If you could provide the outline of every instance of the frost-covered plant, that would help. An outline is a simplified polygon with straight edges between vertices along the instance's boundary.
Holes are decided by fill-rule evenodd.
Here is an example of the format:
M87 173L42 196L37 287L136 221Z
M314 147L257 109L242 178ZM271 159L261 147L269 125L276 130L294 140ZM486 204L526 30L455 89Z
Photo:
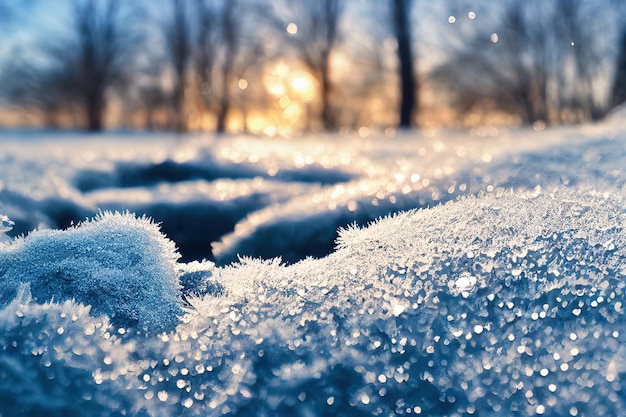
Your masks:
M178 257L174 244L159 232L159 227L146 218L137 218L133 215L106 212L93 219L64 231L56 230L40 230L0 247L0 305L6 305L11 302L22 284L29 283L34 301L39 302L73 300L91 306L92 313L109 315L114 325L124 327L136 326L151 332L173 330L181 313L181 301L178 278L175 263Z

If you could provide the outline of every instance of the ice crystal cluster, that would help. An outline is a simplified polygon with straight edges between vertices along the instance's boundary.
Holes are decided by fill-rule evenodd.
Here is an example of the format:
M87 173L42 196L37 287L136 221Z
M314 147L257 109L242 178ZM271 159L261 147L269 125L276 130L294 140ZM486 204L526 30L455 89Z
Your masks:
M22 286L27 285L34 301L40 303L71 300L90 306L94 314L107 314L118 327L135 326L152 332L171 329L177 321L177 316L182 313L175 262L178 257L173 243L162 236L157 227L145 218L137 219L134 215L105 213L95 219L81 224L66 231L52 230L35 231L24 238L19 238L0 248L0 304L5 306L13 300Z
M218 267L209 262L175 263L170 243L148 221L128 215L105 215L66 231L39 231L0 247L3 307L0 313L0 414L4 415L97 416L188 416L365 416L415 415L432 416L623 416L626 412L626 333L624 316L626 260L626 203L621 192L606 193L583 189L561 188L550 191L486 193L427 209L408 211L381 219L368 226L343 228L333 254L285 266L277 259L264 261L245 258L230 266Z

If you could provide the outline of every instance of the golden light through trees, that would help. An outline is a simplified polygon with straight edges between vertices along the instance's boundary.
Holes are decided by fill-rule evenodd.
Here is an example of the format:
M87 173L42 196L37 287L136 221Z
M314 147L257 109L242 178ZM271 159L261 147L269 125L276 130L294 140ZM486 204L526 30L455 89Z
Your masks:
M415 126L474 127L491 123L533 126L536 121L552 124L597 120L624 101L626 80L626 26L598 0L561 0L553 2L494 2L478 0L464 6L464 2L308 0L167 0L163 10L147 0L57 0L54 11L58 19L47 24L40 17L54 10L43 1L33 1L19 24L25 27L19 37L7 32L0 53L0 126L186 131L247 132L277 135L317 131L363 132ZM96 41L79 56L80 47ZM35 4L41 14L27 13Z
M282 135L296 132L303 129L308 121L309 108L318 97L319 83L312 74L304 69L297 62L288 64L285 60L281 60L271 65L264 75L262 80L265 89L272 98L272 103L262 116L264 110L260 109L248 121L248 127L252 133L262 133L270 135L280 134Z

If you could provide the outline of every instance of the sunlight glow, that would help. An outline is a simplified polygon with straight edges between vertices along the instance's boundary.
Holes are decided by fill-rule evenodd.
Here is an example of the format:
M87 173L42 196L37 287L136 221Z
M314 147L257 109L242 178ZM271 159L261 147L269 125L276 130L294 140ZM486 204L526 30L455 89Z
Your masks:
M268 93L275 98L274 105L267 115L266 123L260 131L268 136L283 135L290 135L297 131L304 129L309 116L309 103L315 100L317 95L318 85L317 79L308 71L296 63L281 61L268 67L263 77L263 83Z
M294 74L293 78L290 80L291 88L296 95L302 100L306 102L310 101L314 98L316 90L316 81L311 74L307 72L302 71Z

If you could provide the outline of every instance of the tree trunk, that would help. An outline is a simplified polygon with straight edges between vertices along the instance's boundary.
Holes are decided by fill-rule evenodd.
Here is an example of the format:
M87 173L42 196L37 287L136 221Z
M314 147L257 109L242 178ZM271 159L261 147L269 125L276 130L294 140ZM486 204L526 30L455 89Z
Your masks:
M185 102L184 89L185 87L179 79L180 85L177 86L173 94L173 103L174 123L174 127L175 131L179 133L183 132L187 130L186 119L184 108L184 100Z
M410 0L393 0L393 15L395 32L398 45L397 52L399 63L399 74L401 85L400 119L399 124L399 128L410 128L413 124L413 115L415 110L418 106L416 95L418 86L413 67L413 56L411 44L410 5Z
M230 108L230 100L229 81L230 69L226 65L223 70L222 87L222 92L220 102L220 107L217 119L217 124L216 129L217 133L222 133L226 132L226 126L227 118Z
M97 92L87 97L86 109L87 123L87 130L93 132L97 132L101 131L103 127L102 122L104 111L104 98L102 93Z
M322 59L322 64L320 70L321 95L322 103L322 121L324 130L331 130L337 127L336 126L334 116L331 106L330 97L331 93L330 70L329 66L330 62L327 52Z
M611 107L615 107L618 106L626 101L626 27L622 31L622 35L620 41L618 58L616 64L614 79L612 87Z
M216 130L217 133L226 133L226 123L228 112L229 112L230 104L228 99L222 99L219 113L218 114Z

